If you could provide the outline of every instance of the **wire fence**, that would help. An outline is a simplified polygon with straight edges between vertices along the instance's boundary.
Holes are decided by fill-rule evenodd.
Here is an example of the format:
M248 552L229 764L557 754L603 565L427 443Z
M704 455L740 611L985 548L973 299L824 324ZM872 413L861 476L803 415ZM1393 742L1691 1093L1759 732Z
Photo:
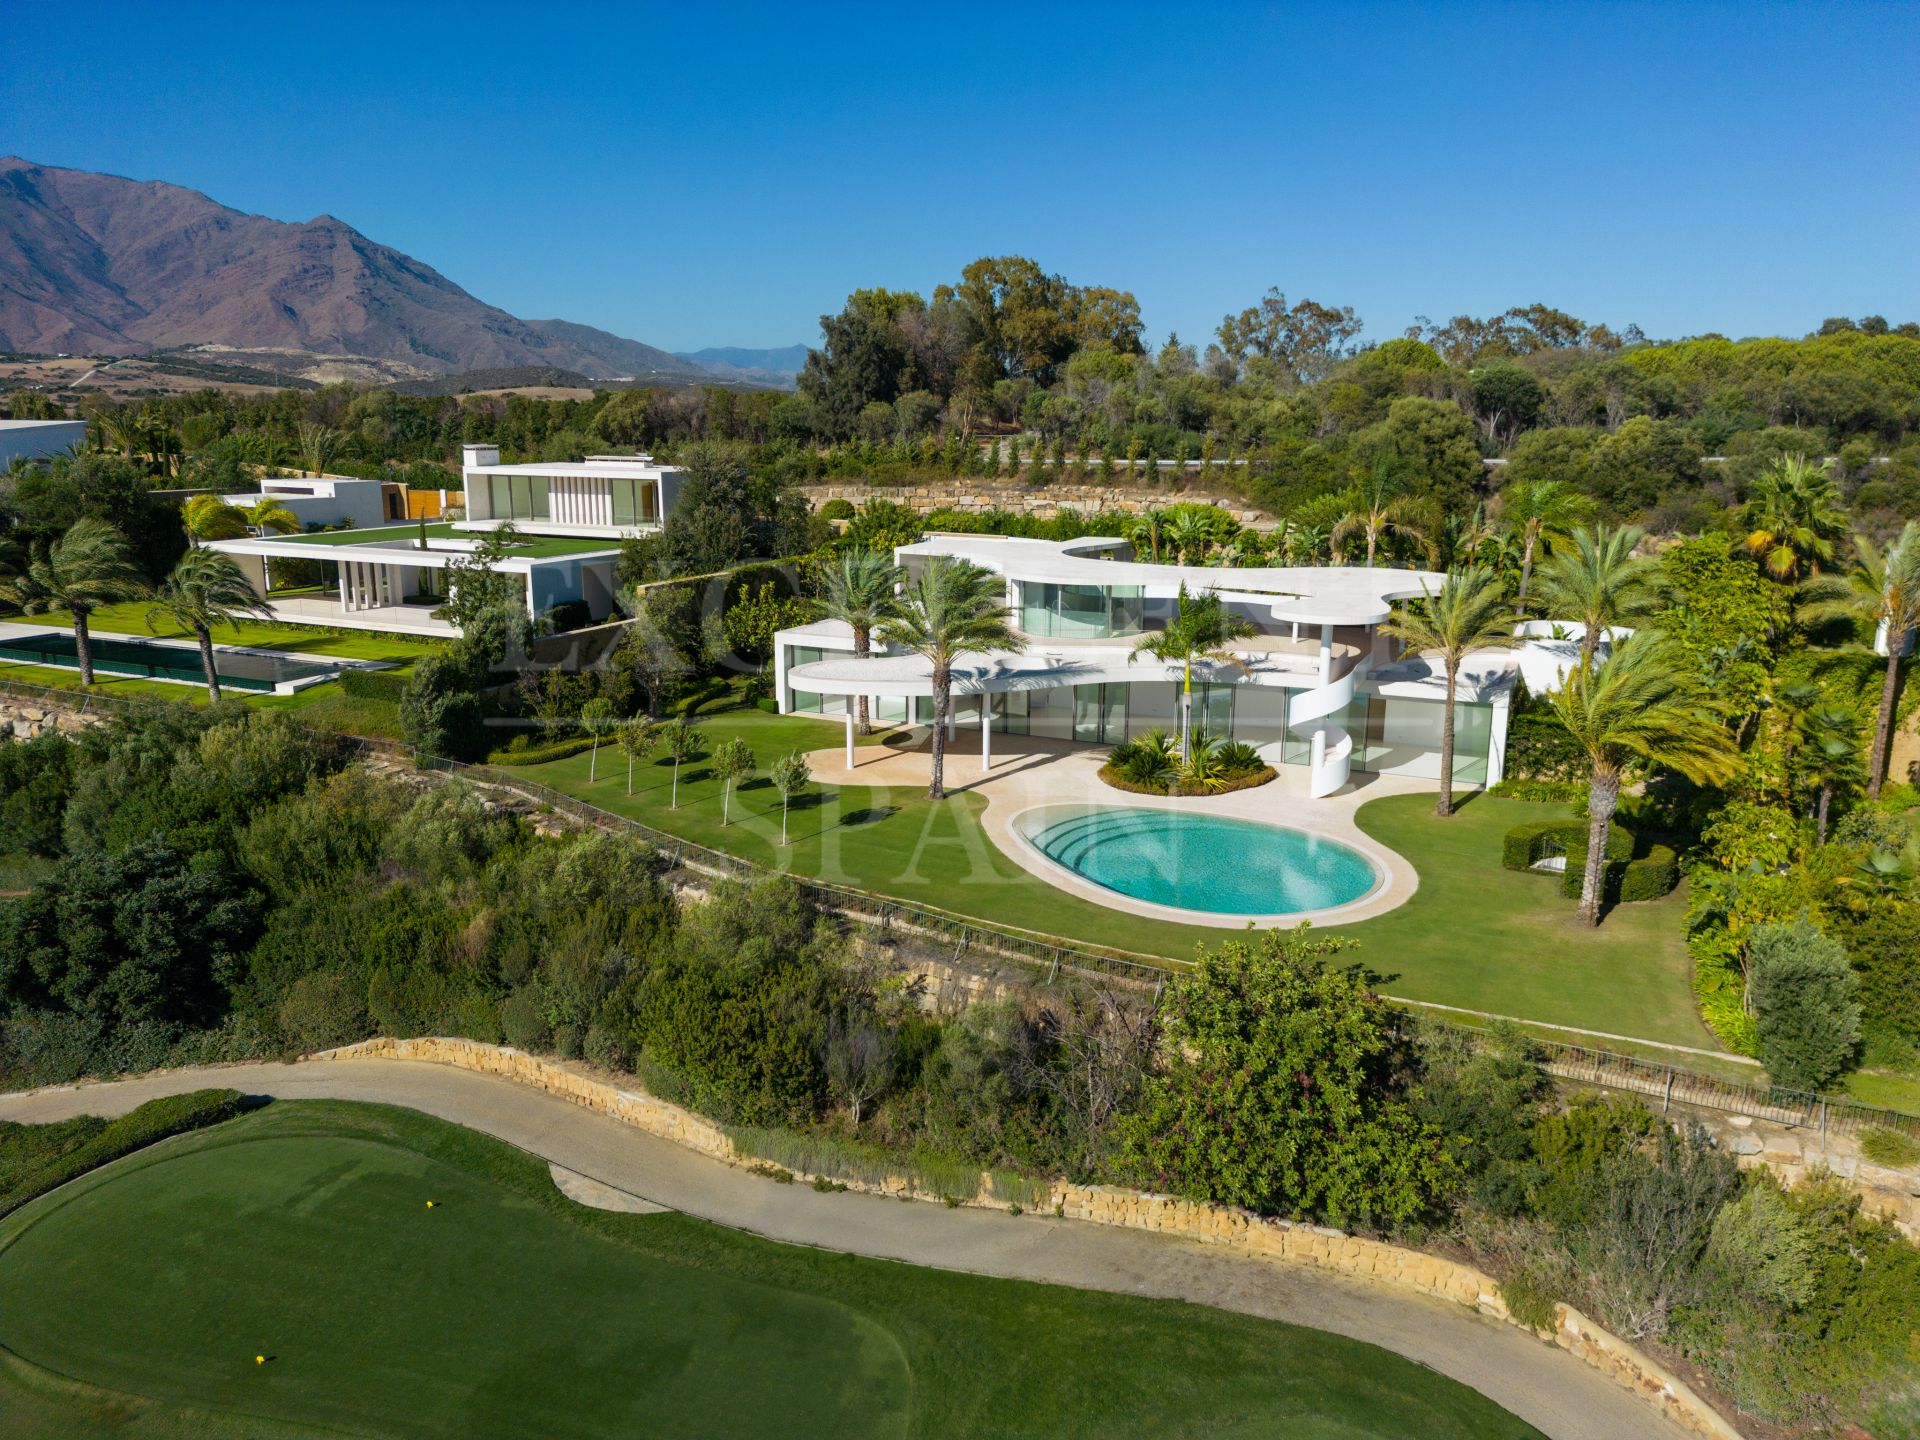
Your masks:
M601 829L634 835L660 856L670 870L683 869L698 883L724 877L781 873L824 909L889 936L938 947L952 963L1012 961L1044 986L1076 981L1118 981L1157 1003L1166 981L1183 967L1179 961L1085 948L1065 939L999 926L855 887L795 875L662 831L501 767L422 755L406 744L303 727L319 741L413 765L422 770L459 776ZM1619 1052L1530 1037L1525 1038L1546 1071L1557 1078L1657 1099L1665 1113L1678 1104L1842 1135L1880 1127L1920 1138L1920 1115L1835 1096L1725 1079ZM86 710L89 703L120 711L151 702L0 681L0 693ZM1483 1045L1492 1038L1485 1028L1422 1017L1422 1025Z

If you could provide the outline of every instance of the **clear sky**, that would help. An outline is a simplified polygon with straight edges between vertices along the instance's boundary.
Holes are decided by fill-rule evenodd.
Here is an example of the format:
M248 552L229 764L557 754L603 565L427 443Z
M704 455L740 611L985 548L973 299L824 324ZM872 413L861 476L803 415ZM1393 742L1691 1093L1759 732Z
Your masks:
M671 349L813 341L819 316L861 285L930 289L982 253L1023 253L1076 281L1132 289L1156 344L1171 329L1197 341L1268 287L1358 309L1372 339L1396 335L1417 315L1484 314L1534 300L1654 335L1805 333L1830 313L1920 319L1920 5L1716 4L1227 6L638 5L212 4L9 0L0 33L0 148L40 162L183 183L234 207L294 221L329 212L519 315L586 322Z

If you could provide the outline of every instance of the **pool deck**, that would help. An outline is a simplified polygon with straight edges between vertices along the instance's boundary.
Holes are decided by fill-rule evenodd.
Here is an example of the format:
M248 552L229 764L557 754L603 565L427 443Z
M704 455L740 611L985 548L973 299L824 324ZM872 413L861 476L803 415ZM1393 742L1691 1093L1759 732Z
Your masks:
M1418 888L1418 874L1404 858L1365 835L1354 819L1362 803L1391 794L1436 792L1435 781L1364 774L1332 797L1309 798L1305 767L1281 765L1277 779L1265 785L1208 797L1153 796L1115 790L1097 776L1107 748L996 732L992 737L992 763L983 773L977 727L962 727L945 755L945 777L948 794L976 793L987 802L981 823L995 846L1018 865L1064 891L1110 908L1160 920L1230 930L1350 923L1378 916L1403 904ZM1075 804L1187 811L1279 825L1331 839L1362 853L1381 872L1383 882L1365 897L1338 907L1280 915L1226 914L1180 909L1139 900L1095 884L1047 858L1015 831L1020 816L1035 808ZM809 753L814 779L823 784L924 790L928 782L930 742L924 726L891 735L885 744L858 747L854 769L848 770L843 745Z

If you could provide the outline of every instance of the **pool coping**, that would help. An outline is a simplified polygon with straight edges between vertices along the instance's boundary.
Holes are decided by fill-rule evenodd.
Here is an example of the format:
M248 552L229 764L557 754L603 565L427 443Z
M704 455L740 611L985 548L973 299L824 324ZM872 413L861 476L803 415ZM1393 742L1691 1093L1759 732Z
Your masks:
M1335 923L1354 917L1389 886L1392 876L1391 868L1346 839L1295 823L1230 814L1200 807L1136 805L1137 800L1159 798L1127 793L1125 802L1048 800L1011 813L1006 820L1007 831L1027 857L1040 863L1026 866L1060 888L1064 879L1097 890L1101 903L1171 922L1235 928L1294 928L1303 924ZM1046 854L1021 825L1027 816L1043 811L1063 811L1072 809L1083 811L1165 810L1176 813L1205 814L1221 819L1289 831L1340 846L1360 856L1372 868L1375 879L1365 893L1340 905L1285 912L1230 912L1197 910L1143 899L1101 884Z

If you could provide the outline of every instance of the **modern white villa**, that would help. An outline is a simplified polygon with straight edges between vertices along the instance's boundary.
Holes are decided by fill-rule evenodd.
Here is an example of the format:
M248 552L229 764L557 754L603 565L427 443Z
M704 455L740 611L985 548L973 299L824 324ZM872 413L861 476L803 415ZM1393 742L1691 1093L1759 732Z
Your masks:
M522 579L529 613L538 616L560 605L583 602L590 620L604 619L615 607L615 570L622 540L657 531L679 495L681 472L645 456L591 456L582 461L502 465L496 445L467 445L463 457L464 509L440 522L224 540L210 546L236 558L280 620L400 633L452 636L457 627L437 613L448 597L447 569L477 549L482 533L510 523L519 536L512 553L491 567ZM281 584L289 568L301 576L297 587Z
M1346 567L1216 568L1139 562L1122 538L1092 537L1061 543L991 536L945 535L899 548L895 558L909 570L935 556L960 558L1004 576L1012 621L1028 642L1023 652L965 656L953 671L953 726L978 728L986 764L996 732L1108 747L1152 729L1178 729L1180 668L1132 652L1139 636L1166 625L1183 584L1191 594L1212 590L1259 633L1232 644L1233 662L1198 666L1193 684L1195 728L1252 744L1275 766L1302 767L1309 797L1332 795L1357 772L1438 778L1445 676L1380 631L1394 604L1439 588L1444 577L1434 572ZM850 627L836 620L782 630L776 638L777 698L781 713L845 714L851 745L853 696L867 695L876 723L927 723L931 718L931 666L916 654L883 654L857 661ZM1495 651L1468 657L1457 687L1455 781L1478 786L1499 781L1519 654ZM1571 650L1564 642L1540 641L1541 647Z

